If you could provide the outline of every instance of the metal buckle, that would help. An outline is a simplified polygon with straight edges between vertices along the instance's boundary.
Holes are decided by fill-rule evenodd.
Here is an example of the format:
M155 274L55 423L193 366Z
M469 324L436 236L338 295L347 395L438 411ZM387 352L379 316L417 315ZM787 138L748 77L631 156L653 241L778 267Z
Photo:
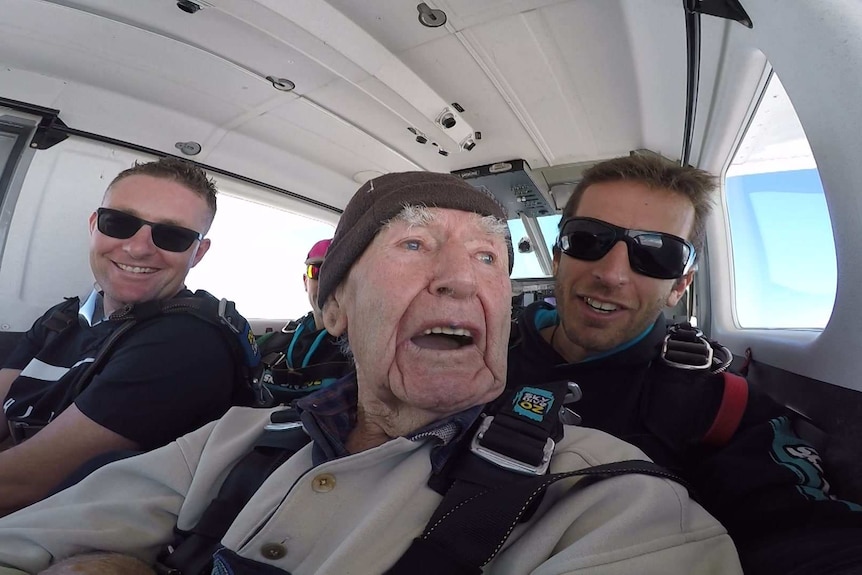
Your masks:
M695 330L695 336L702 344L706 352L705 360L703 364L688 364L675 361L668 359L667 355L668 349L668 342L672 340L676 330L674 329L664 337L661 353L661 358L667 365L681 369L692 370L699 370L710 369L712 365L714 356L714 351L711 345L706 338L702 336L702 332ZM673 341L683 341L680 338ZM695 342L686 342L690 344Z
M232 302L224 298L219 301L218 308L218 315L221 321L231 329L236 334L241 334L244 326L240 325L239 319L234 315L236 311L235 306Z
M45 425L30 424L30 423L23 421L9 420L8 425L10 433L10 437L15 445L19 444L35 435L39 431L45 427Z
M500 467L519 473L527 475L543 475L547 472L555 446L553 439L548 438L544 448L542 462L537 466L526 463L485 447L480 444L485 432L490 426L494 418L493 416L486 416L473 438L470 447L471 452L491 463Z
M283 423L270 423L265 426L263 430L270 431L283 431L297 428L302 427L301 422L285 422Z

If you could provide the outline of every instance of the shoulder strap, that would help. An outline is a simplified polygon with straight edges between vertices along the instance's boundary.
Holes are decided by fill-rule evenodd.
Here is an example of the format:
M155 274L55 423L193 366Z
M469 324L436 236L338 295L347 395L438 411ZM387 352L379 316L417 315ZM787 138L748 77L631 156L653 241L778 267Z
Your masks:
M200 289L195 291L193 296L159 301L159 311L163 313L189 313L211 324L221 328L227 335L232 348L238 352L238 357L243 358L246 365L251 368L256 367L260 361L260 352L248 321L237 310L234 302L223 298L219 299L206 291Z
M642 474L668 479L684 484L680 478L650 461L630 460L601 465L564 473L529 477L523 476L518 480L490 489L463 501L449 501L453 496L447 495L427 525L421 536L413 540L409 548L394 566L387 571L385 575L480 575L483 567L498 554L511 532L552 484L563 479L580 476L586 478L570 488L569 493L603 479L628 474ZM441 514L441 508L450 510Z
M716 446L722 446L729 442L738 428L747 406L748 398L748 384L746 379L738 375L726 371L722 373L724 381L724 388L721 402L711 426L702 439L704 444Z
M80 304L78 297L65 298L63 303L55 307L48 316L42 322L42 326L48 330L45 340L44 345L46 345L52 341L72 325L76 321Z
M413 541L407 551L386 575L428 575L442 573L457 575L476 575L496 556L517 523L529 519L547 488L557 481L576 476L590 477L593 481L623 474L638 473L667 478L686 485L681 479L656 464L646 461L623 461L565 473L546 475L555 444L563 434L561 419L567 409L564 404L580 396L572 392L578 387L563 380L536 387L525 386L508 390L496 405L496 412L481 422L468 448L453 458L440 475L454 479L420 537ZM436 490L446 489L447 481L437 477L428 484ZM582 487L590 482L580 481L576 487Z
M385 575L430 575L440 573L456 575L476 575L499 553L515 526L531 516L548 487L559 480L580 476L586 478L575 485L576 490L604 478L633 473L666 478L686 485L680 478L650 461L622 461L564 473L546 474L556 442L564 434L560 419L573 386L564 380L536 387L526 386L507 391L495 414L484 418L468 449L453 457L441 474L454 479L420 537L414 539L407 551ZM447 482L436 478L431 488L445 489Z
M294 333L293 330L289 331L282 330L271 332L263 335L257 339L262 362L268 365L272 365L283 352L292 338Z
M174 575L209 575L212 568L212 556L221 546L221 540L238 514L264 482L275 470L311 440L301 427L298 414L293 408L272 413L271 421L255 444L253 450L246 454L231 470L219 490L217 497L212 500L195 526L189 531L176 530L177 536L173 545L166 548L159 557L157 567L159 572Z
M106 361L120 339L134 327L140 323L166 313L189 313L220 328L225 335L236 357L245 362L239 367L240 375L250 397L255 391L250 369L259 363L259 355L248 321L237 312L233 303L227 300L219 300L204 290L198 290L194 296L153 301L127 306L110 317L112 321L124 321L105 341L99 349L94 359L78 377L73 385L74 392L69 396L73 400L89 385L93 377ZM246 399L243 403L258 404L257 400ZM256 393L254 398L260 398L262 393Z
M139 304L133 307L130 313L138 317L142 314L171 313L188 313L219 328L237 359L237 375L242 384L235 402L239 404L261 407L270 405L272 401L271 395L259 379L260 351L249 323L237 310L234 302L223 298L219 299L206 291L198 289L192 296ZM146 306L157 303L155 311L150 312Z

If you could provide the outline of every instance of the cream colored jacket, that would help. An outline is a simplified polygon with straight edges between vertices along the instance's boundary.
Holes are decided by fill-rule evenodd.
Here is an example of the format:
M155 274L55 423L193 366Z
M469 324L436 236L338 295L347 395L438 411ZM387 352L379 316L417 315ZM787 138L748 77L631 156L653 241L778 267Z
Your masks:
M430 443L399 438L378 447L312 468L310 444L274 472L240 513L222 541L225 546L248 558L269 564L296 575L379 575L392 565L421 531L442 498L426 486L430 473ZM160 449L103 467L78 485L0 520L0 574L36 573L61 558L96 550L126 553L152 563L159 549L171 540L175 523L184 530L193 526L237 460L249 450L269 419L270 411L236 407L220 419ZM570 491L577 478L559 481L550 488L535 516L512 533L504 549L483 571L493 575L609 574L741 574L734 546L722 526L688 496L685 488L671 481L641 474L605 479L578 491ZM625 459L647 459L638 449L602 432L569 426L552 459L551 472L562 472ZM278 560L265 559L260 550L273 544L285 554Z

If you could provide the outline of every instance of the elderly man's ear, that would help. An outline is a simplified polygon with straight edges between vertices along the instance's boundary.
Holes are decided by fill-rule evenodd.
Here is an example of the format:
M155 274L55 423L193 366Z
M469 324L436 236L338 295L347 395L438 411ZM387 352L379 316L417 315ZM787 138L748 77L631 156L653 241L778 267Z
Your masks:
M347 329L347 316L342 307L339 301L341 293L341 289L336 289L334 293L328 297L322 309L324 326L327 332L332 335L337 337L343 335Z

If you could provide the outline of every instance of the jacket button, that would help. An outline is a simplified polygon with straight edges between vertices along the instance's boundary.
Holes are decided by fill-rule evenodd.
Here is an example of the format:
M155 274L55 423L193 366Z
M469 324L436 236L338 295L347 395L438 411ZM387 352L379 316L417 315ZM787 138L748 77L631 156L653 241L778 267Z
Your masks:
M336 480L332 474L325 473L316 476L313 480L312 487L315 492L322 493L330 492L335 488Z
M270 560L275 560L283 558L286 554L287 550L284 545L277 543L266 543L262 545L260 550L263 557Z

